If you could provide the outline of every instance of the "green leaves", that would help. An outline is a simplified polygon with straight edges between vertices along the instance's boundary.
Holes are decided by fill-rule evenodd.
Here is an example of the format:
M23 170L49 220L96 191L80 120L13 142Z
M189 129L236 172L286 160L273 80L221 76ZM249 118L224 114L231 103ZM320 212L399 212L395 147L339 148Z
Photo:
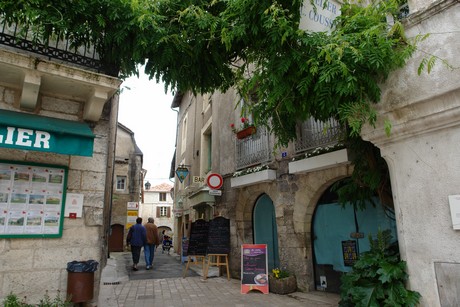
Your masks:
M379 231L375 240L370 236L371 250L360 255L359 259L355 264L352 271L342 276L341 299L339 306L374 306L378 307L383 306L416 306L421 298L420 294L415 291L407 290L404 285L407 278L405 262L400 260L399 255L399 251L395 249L396 244L391 244L391 239L390 230Z

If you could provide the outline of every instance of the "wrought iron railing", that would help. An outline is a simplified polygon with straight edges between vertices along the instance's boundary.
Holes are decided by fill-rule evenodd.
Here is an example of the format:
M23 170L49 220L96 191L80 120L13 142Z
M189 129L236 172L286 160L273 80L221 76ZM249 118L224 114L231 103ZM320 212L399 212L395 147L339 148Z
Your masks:
M243 139L236 139L236 169L238 170L267 162L271 159L271 153L270 140L269 135L267 129L262 127L258 127L256 133L247 137Z
M343 132L343 129L340 125L338 121L334 119L330 119L324 122L315 120L314 118L310 118L310 119L298 125L297 130L297 138L295 142L295 149L296 153L305 152L314 148L337 144Z
M71 46L70 40L57 40L50 37L43 38L39 41L32 40L31 32L17 24L8 24L0 15L0 44L19 49L43 56L49 59L54 59L68 63L99 71L103 70L102 64L96 51L93 47L83 46Z

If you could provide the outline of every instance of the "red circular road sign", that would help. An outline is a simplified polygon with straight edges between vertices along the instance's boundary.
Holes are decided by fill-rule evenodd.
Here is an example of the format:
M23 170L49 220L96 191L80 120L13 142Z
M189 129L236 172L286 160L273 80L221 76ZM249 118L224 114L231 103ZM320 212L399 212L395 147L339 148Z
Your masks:
M216 173L212 173L208 175L207 180L207 185L212 189L218 189L222 187L223 183L223 179L221 175Z

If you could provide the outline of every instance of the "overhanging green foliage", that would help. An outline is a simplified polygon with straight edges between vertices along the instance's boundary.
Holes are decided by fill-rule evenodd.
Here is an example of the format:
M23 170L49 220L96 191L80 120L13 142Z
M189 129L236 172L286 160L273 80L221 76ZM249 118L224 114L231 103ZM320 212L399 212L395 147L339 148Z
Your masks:
M380 100L380 85L391 71L403 66L416 47L406 40L401 22L387 23L387 16L397 20L399 3L395 0L373 1L367 5L344 3L332 33L315 33L299 29L301 0L95 0L59 1L31 0L27 1L3 0L0 4L0 13L9 22L15 22L33 30L36 41L52 35L69 38L75 45L95 45L106 67L113 72L120 72L122 77L138 73L139 64L145 64L145 71L151 78L162 79L168 87L178 91L190 90L196 93L203 93L235 87L248 103L247 108L252 113L256 125L265 125L276 135L279 143L285 145L296 137L295 124L312 116L319 120L326 120L332 117L349 127L350 136L356 137L365 123L374 124L377 117L372 105ZM374 170L365 170L374 163L357 159L355 165L357 171L351 184L342 194L366 196L375 193L377 187L387 191L386 168L379 176L375 172L381 171L379 160ZM387 133L391 125L386 125Z
M388 25L385 17L398 15L398 3L393 0L379 1L366 6L344 3L335 28L330 34L299 31L301 1L237 0L184 1L180 0L91 0L50 2L43 0L18 1L6 0L0 3L0 13L9 21L32 26L37 39L53 34L69 38L77 45L95 44L107 67L120 70L122 77L137 73L138 64L146 64L146 71L151 78L162 79L168 87L181 91L190 90L203 93L236 85L243 96L257 97L250 106L258 125L268 124L283 145L295 138L295 123L311 116L321 120L336 117L351 127L351 132L357 134L364 122L374 123L376 117L371 105L380 99L379 83L385 79L389 72L403 65L415 48L406 41L400 22Z

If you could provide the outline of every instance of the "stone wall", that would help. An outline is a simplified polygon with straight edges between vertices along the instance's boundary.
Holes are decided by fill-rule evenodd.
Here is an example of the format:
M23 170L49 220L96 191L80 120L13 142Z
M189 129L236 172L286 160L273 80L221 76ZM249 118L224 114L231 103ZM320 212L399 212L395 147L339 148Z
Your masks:
M101 247L105 183L107 159L107 144L108 122L104 116L93 128L93 132L96 136L94 143L94 152L92 157L71 156L39 152L8 149L0 148L0 160L15 161L23 164L32 163L40 163L68 167L67 193L84 194L83 214L82 218L72 219L64 218L62 238L16 238L0 239L0 300L10 293L14 293L20 297L27 297L27 303L37 303L47 291L52 299L58 292L65 296L67 285L67 263L74 260L83 261L92 259L101 262ZM53 97L43 96L39 102L42 108L39 114L47 116L71 120L81 119L82 108L79 101ZM8 88L0 87L0 109L14 110L20 95L19 91ZM95 274L95 284L98 285L100 269ZM97 297L97 287L94 295Z
M274 205L277 225L280 263L296 275L298 288L303 291L311 291L315 290L314 278L311 233L311 227L314 210L318 200L324 191L335 182L351 174L352 170L350 166L335 167L306 174L290 175L286 173L289 160L277 161L274 167L277 171L277 180L269 183L261 183L238 189L231 188L229 175L224 178L223 196L216 206L218 211L224 216L230 219L231 245L230 265L231 275L235 278L239 278L241 271L241 244L253 243L253 210L257 200L261 195L266 194L272 199Z

